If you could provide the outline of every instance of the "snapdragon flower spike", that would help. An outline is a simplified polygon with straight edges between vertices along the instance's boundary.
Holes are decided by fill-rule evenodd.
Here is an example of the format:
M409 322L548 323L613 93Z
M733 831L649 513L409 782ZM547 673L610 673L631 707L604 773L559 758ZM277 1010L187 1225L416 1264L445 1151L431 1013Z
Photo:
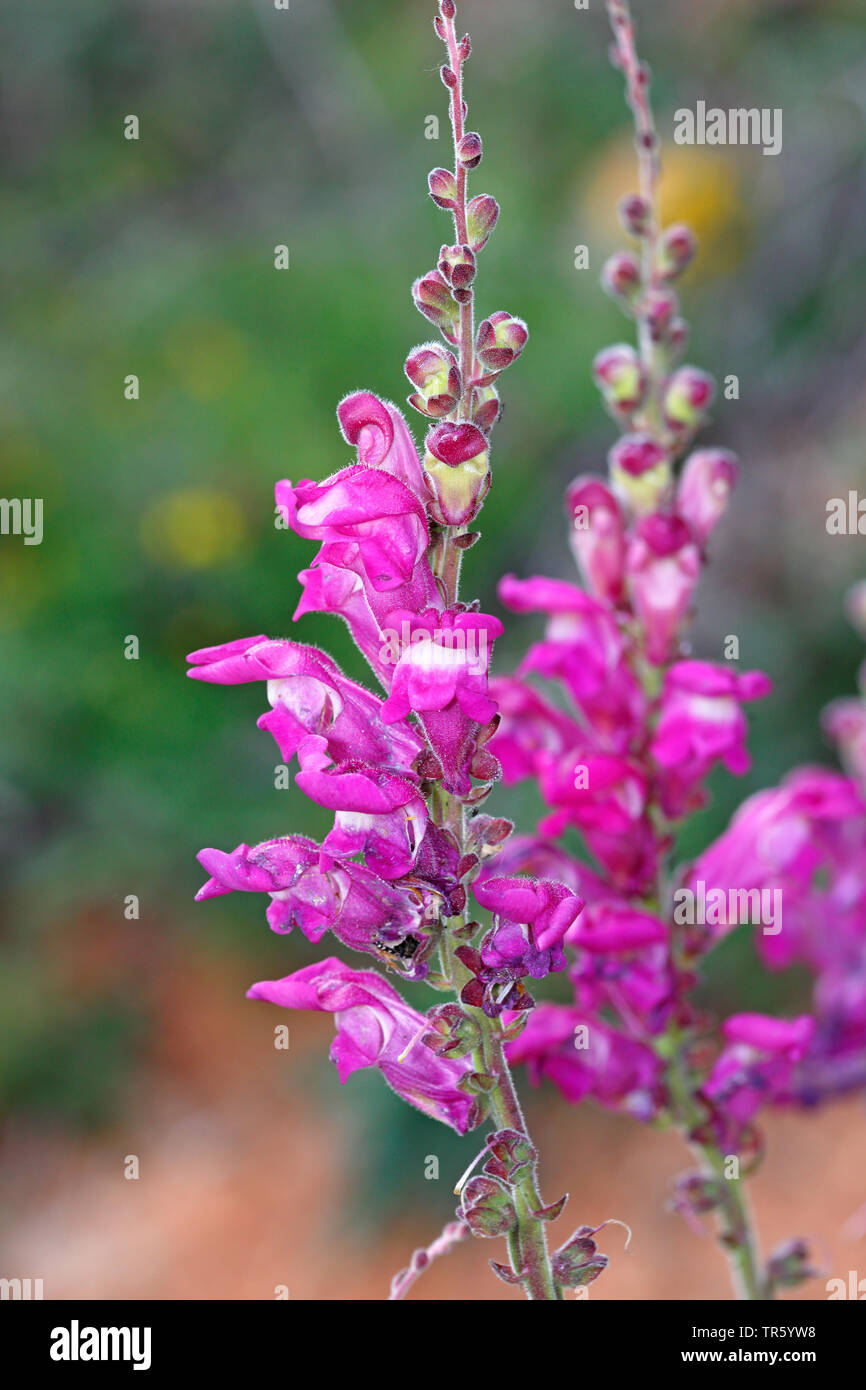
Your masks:
M429 510L432 519L444 526L466 526L475 517L491 484L488 441L477 425L466 423L443 423L432 428L425 441L424 469L430 495Z
M482 1009L490 1017L496 1017L507 1009L523 1010L532 1006L532 999L521 982L525 978L543 979L549 973L565 969L566 961L561 942L572 928L584 906L583 900L561 883L517 878L488 877L475 883L472 888L477 901L494 914L493 929L484 937L479 950L469 946L458 947L457 956L474 975L461 992L462 1002Z
M488 693L487 673L494 640L504 631L498 619L489 615L457 609L426 610L418 614L405 610L390 614L389 628L408 634L408 641L401 651L395 668L390 693L382 708L382 718L387 724L404 719L413 711L418 714L432 749L441 761L445 789L462 797L471 791L471 774L483 758L492 763L490 754L476 748L479 732L495 718L497 706ZM481 776L489 769L484 765Z
M425 1016L408 1006L393 987L375 972L354 970L333 956L278 980L258 982L247 991L247 998L266 1001L285 1008L334 1013L337 1033L330 1052L342 1084L357 1070L376 1067L392 1090L414 1107L463 1134L481 1122L479 1102L459 1086L472 1071L471 1060L437 1056L419 1040L413 1047L424 1027Z
M243 844L229 854L209 847L197 856L210 877L196 896L198 901L234 891L266 892L272 899L266 917L272 930L284 935L297 926L314 945L330 929L345 946L377 957L409 978L423 979L428 972L427 959L441 920L443 897L438 891L412 877L390 883L364 866L353 862L330 862L315 842L301 836L286 836L251 847Z
M323 754L336 765L356 757L373 764L408 770L423 749L423 741L412 727L402 723L384 724L381 719L382 700L345 676L333 660L318 649L293 642L256 637L198 650L190 654L190 678L216 684L241 684L260 680L267 683L267 698L273 709L258 720L258 727L272 733L287 764L297 754L302 767Z
M618 607L623 603L626 553L625 522L620 504L613 492L600 478L585 476L576 479L566 491L566 513L570 520L569 542L586 587L597 598Z

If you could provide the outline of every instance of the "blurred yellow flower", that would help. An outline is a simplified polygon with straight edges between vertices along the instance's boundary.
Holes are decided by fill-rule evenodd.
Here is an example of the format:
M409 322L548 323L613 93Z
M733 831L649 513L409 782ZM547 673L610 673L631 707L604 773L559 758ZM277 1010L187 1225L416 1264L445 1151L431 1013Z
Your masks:
M740 263L747 247L752 219L743 192L739 162L729 151L670 145L664 145L659 190L662 225L681 221L690 225L698 238L698 256L687 274L699 279L728 273ZM610 251L631 241L621 229L616 212L617 201L625 194L637 191L636 159L632 137L623 137L608 145L589 174L581 195L588 243L606 256Z
M140 527L142 545L146 553L157 562L174 568L205 569L221 564L234 556L247 541L247 522L241 509L230 493L190 488L163 495L151 503L142 516Z

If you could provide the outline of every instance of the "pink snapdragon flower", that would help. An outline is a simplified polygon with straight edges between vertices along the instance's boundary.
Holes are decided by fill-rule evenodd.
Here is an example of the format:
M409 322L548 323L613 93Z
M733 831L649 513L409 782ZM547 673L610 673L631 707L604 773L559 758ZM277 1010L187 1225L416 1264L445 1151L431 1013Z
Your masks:
M257 983L248 990L247 997L289 1008L334 1013L337 1032L330 1053L342 1084L357 1070L376 1067L394 1092L419 1110L462 1134L479 1124L481 1116L477 1100L459 1087L471 1070L471 1061L437 1056L419 1039L425 1017L407 1005L394 988L375 972L353 970L338 959L331 957L277 980Z
M652 757L660 770L659 785L662 808L670 819L676 818L701 805L705 798L703 783L714 766L720 761L733 775L743 775L751 766L746 744L748 726L741 707L744 702L767 696L772 688L769 678L757 671L742 673L709 662L681 660L666 670L658 721L650 746Z
M722 1024L722 1035L727 1045L721 1053L703 1087L703 1094L712 1104L713 1123L718 1133L719 1143L727 1150L735 1150L743 1144L748 1126L760 1109L789 1099L795 1066L805 1055L815 1033L815 1020L807 1014L789 1021L758 1014L751 1013L731 1016Z
M348 861L331 862L315 842L301 836L288 836L251 847L242 844L230 854L212 848L202 850L197 858L210 876L197 895L197 901L235 891L265 892L272 898L266 917L273 931L286 934L296 926L315 944L329 929L345 945L388 961L410 978L423 978L427 972L426 957L433 943L432 934L441 919L444 898L437 889L412 877L391 882L382 878L363 865Z
M675 515L657 513L646 517L638 524L629 548L627 560L627 580L635 613L642 625L645 635L647 659L654 665L664 665L674 654L679 632L689 610L700 573L700 551L686 523Z

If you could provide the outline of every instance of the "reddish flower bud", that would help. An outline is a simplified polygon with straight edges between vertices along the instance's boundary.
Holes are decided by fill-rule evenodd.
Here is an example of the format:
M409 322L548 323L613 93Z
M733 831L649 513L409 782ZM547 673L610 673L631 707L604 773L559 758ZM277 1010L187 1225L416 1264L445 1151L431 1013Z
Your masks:
M456 76L452 69L447 65L443 65L440 69L440 76L443 83L447 88L452 89L456 86L457 82Z
M636 194L630 194L621 199L618 205L618 211L621 223L627 233L636 237L641 237L646 233L651 217L651 209L646 199Z
M447 283L437 269L414 281L412 288L412 294L417 310L438 328L449 341L456 342L458 323L458 310Z
M474 168L480 163L482 156L482 143L480 135L476 132L467 132L458 143L456 149L457 158L461 165L468 169Z
M658 252L658 272L667 280L673 279L683 272L695 255L697 248L697 242L690 228L684 224L674 224L666 229L660 241Z
M456 12L456 6L454 0L440 0L440 13L444 19L454 19Z
M462 61L468 59L471 53L471 40L469 34L465 34L461 39L458 48L459 54Z
M667 451L648 433L625 434L610 450L609 459L612 481L616 489L636 514L653 513L664 501L671 487L671 471Z
M598 352L593 363L593 376L609 408L616 418L627 416L640 406L645 390L645 376L637 353L633 347L627 344L617 344Z
M643 433L625 434L611 449L608 456L611 468L625 472L634 477L638 477L667 459L667 451L651 435Z
M468 246L455 245L450 247L443 245L440 251L438 266L439 272L453 289L467 289L473 282L476 271L475 255Z
M486 243L498 219L499 207L495 199L490 195L478 195L471 200L467 207L467 232L470 248L475 252L480 251Z
M437 206L446 210L452 210L456 207L457 189L455 175L450 171L438 167L429 173L428 180L430 195Z
M521 319L513 317L505 311L498 311L480 323L476 339L476 356L487 373L496 374L512 363L522 352L529 335L526 325ZM481 384L489 384L483 378Z
M713 378L695 367L686 366L677 370L669 379L664 393L663 406L665 421L670 429L679 433L691 432L699 426L712 401L715 389Z
M430 431L425 442L424 466L432 496L429 511L433 519L443 525L465 525L474 517L490 485L489 457L486 439L477 426L466 423L456 424L441 424Z
M654 290L647 295L642 307L642 311L653 340L660 341L667 333L679 307L677 296L672 290Z
M591 476L577 478L566 492L566 511L571 521L570 544L587 587L596 597L618 604L622 601L625 558L625 523L619 504L613 493L600 479Z
M431 418L439 418L455 410L462 388L461 375L454 355L443 346L436 343L427 343L414 348L405 362L405 372L411 383L419 389L407 399L415 409Z
M500 400L496 389L491 385L475 389L472 413L473 423L486 433L490 431L498 419L501 412Z
M618 252L607 259L602 270L601 283L604 290L613 297L624 302L632 302L641 288L641 275L639 262L631 252Z

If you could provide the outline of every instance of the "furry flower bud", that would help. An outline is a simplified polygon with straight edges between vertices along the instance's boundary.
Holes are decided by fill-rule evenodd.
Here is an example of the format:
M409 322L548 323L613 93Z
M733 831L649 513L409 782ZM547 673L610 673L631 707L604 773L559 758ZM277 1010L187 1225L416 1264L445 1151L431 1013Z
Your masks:
M438 268L441 275L454 290L465 290L472 284L476 271L476 263L474 254L468 246L460 245L449 246L443 245L440 251Z
M521 354L529 336L526 323L504 311L498 311L479 325L476 341L476 356L487 373L496 374L512 363Z
M647 200L637 194L630 194L622 198L618 205L618 212L621 224L626 232L633 236L638 237L644 236L648 228L651 215L651 210Z
M643 433L631 433L623 436L609 451L609 462L612 482L618 494L623 497L636 514L648 514L660 507L670 487L671 473L667 450L650 435Z
M641 277L640 266L636 256L629 252L619 252L608 258L602 269L601 282L603 289L614 298L626 304L633 303L641 287Z
M715 388L713 378L708 374L694 367L684 366L676 371L669 379L664 393L663 406L665 421L671 430L678 433L690 433L699 427L712 401Z
M656 342L660 341L668 335L679 306L677 297L672 290L654 290L648 295L642 307L644 316L652 339Z
M475 168L481 161L483 151L481 137L477 132L467 132L458 143L456 149L457 159L462 166L467 169Z
M673 224L665 230L659 244L658 257L658 272L665 280L672 280L681 274L692 260L697 250L697 242L690 228L684 224Z
M489 455L486 438L474 424L442 424L430 430L425 443L424 467L432 496L428 512L440 525L465 525L475 516L490 485Z
M593 377L604 398L605 403L616 419L627 417L641 405L645 389L645 376L637 353L633 347L627 344L615 344L599 352L593 362Z
M462 390L461 375L454 355L442 345L433 342L417 346L406 360L405 371L409 380L417 389L408 399L415 409L431 418L441 418L455 409Z
M472 420L483 432L488 433L499 418L501 411L501 405L498 393L493 385L488 385L476 389L474 393L474 402L472 410Z
M433 270L413 283L412 294L415 305L419 312L437 327L450 342L457 341L458 321L458 307L452 296L448 284L438 270Z
M483 248L496 224L499 214L499 205L491 195L483 194L472 198L467 207L467 234L470 247L475 253Z
M442 168L438 168L431 171L428 177L430 196L439 207L445 210L452 210L456 207L457 189L455 175L450 171Z

